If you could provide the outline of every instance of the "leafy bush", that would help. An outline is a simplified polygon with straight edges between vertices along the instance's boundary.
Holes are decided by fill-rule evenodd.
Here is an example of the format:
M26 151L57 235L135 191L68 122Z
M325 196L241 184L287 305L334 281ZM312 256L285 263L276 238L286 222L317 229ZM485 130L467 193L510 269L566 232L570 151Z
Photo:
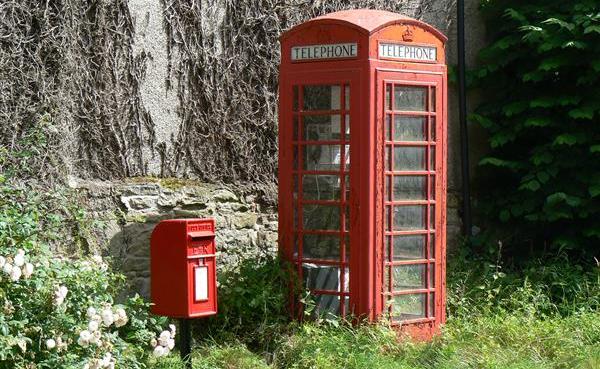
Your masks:
M110 270L106 261L99 256L82 256L82 250L71 245L84 242L88 219L68 191L40 182L31 168L40 168L40 161L34 157L45 150L44 126L37 126L38 131L23 134L27 142L19 143L18 147L27 147L26 151L12 151L0 146L0 165L4 173L0 177L0 368L144 368L154 345L154 354L165 355L173 346L174 330L160 332L166 319L149 316L149 303L137 296L120 304L114 300L124 286L124 277ZM69 250L76 253L68 257L62 253Z
M551 249L576 250L578 255L597 252L600 239L600 224L597 220L600 215L600 121L600 6L596 0L557 1L483 0L482 6L491 42L480 54L482 67L473 72L473 82L484 91L484 102L470 118L489 133L490 152L480 163L478 205L488 217L504 225L504 237L510 240L511 252L517 254L522 250L536 249L547 252Z
M284 323L288 322L290 317L287 305L290 297L289 286L291 279L283 261L271 255L265 255L258 258L247 259L242 261L237 269L221 272L218 277L219 287L218 303L219 307L219 314L211 318L202 320L197 323L200 327L197 331L206 336L207 331L212 336L224 336L232 340L238 340L248 344L252 347L268 347L274 338L285 329Z

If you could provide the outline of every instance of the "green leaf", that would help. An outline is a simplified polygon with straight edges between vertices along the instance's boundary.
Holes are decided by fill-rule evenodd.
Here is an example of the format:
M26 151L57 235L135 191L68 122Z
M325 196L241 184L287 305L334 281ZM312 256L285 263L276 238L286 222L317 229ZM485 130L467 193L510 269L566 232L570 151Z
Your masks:
M596 196L600 195L600 184L594 184L588 188L588 191L592 198L596 197Z
M569 42L565 42L562 46L562 48L571 48L580 49L584 49L588 46L583 42L577 41L567 41Z
M557 136L553 143L555 145L566 145L571 146L577 143L577 138L575 135L569 134L564 134Z
M530 101L529 105L533 108L537 107L548 108L555 105L555 99L551 97L539 97Z
M541 22L544 24L554 24L560 26L560 27L568 30L571 31L575 28L575 25L559 19L557 18L550 18Z
M595 33L599 33L600 35L600 25L593 24L595 25L587 26L584 30L584 34L588 34L593 32Z
M531 161L534 165L538 166L542 164L549 164L553 161L553 156L550 152L546 151L535 152L531 157Z
M519 188L520 189L532 191L534 192L541 188L541 187L540 183L536 180L532 180L522 184Z
M504 106L502 110L506 116L510 116L509 117L522 112L527 109L529 105L529 101L517 101L508 104Z
M483 159L478 163L481 165L488 165L507 168L511 169L515 169L519 166L517 162L504 160L497 158L492 157L488 157Z
M539 67L537 68L540 70L545 71L549 71L557 69L562 66L568 64L568 61L565 57L561 56L554 56L545 59L541 62Z
M590 106L585 106L583 107L577 108L572 110L568 113L572 118L577 119L592 119L594 115L594 110L596 109Z
M503 222L507 222L510 218L510 212L507 210L502 210L499 214L499 219Z
M546 172L542 171L542 172L537 173L537 177L539 181L543 184L547 182L548 182L549 178L550 180L550 175Z
M534 117L526 120L524 124L527 127L544 127L552 124L552 120L548 118L542 117Z
M600 145L592 145L590 148L590 152L593 153L599 153L600 151Z

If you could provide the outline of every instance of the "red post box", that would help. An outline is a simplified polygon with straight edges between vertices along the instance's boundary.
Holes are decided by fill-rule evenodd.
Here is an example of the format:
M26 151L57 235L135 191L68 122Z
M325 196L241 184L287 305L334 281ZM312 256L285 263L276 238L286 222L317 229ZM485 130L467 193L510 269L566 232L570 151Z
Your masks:
M337 12L312 19L289 30L281 36L281 55L279 97L279 243L282 256L293 264L305 286L315 298L316 310L344 316L348 314L372 320L385 317L398 327L416 336L430 337L445 320L445 244L447 124L445 36L426 23L391 12L362 9ZM297 302L294 306L299 310L303 306Z
M151 311L155 314L178 318L195 318L217 314L216 260L215 237L215 224L214 219L174 219L162 221L155 227L151 237L151 298L153 304Z

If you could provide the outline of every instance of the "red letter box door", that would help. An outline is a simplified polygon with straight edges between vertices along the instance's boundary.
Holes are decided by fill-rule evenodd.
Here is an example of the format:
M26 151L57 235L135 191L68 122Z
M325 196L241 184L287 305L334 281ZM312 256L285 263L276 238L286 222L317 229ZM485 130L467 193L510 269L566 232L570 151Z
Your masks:
M216 314L217 310L216 269L215 243L214 222L208 222L188 223L187 241L188 245L187 250L187 267L188 295L189 317L196 317Z
M403 323L422 323L428 326L437 320L441 322L443 297L441 251L441 192L438 188L443 185L442 154L444 129L441 123L443 80L442 75L392 72L378 72L377 84L380 116L378 120L383 126L379 130L383 135L380 151L384 169L380 179L383 183L383 203L381 207L383 222L382 268L383 272L382 293L383 304L389 311L392 322Z
M315 303L315 313L321 314L330 312L336 315L346 315L350 309L351 280L350 259L351 255L350 244L351 213L350 200L351 126L354 118L355 84L351 75L337 72L329 73L312 73L291 79L287 87L291 89L292 103L291 129L292 133L292 202L293 222L292 226L293 244L292 258L300 278L311 293Z

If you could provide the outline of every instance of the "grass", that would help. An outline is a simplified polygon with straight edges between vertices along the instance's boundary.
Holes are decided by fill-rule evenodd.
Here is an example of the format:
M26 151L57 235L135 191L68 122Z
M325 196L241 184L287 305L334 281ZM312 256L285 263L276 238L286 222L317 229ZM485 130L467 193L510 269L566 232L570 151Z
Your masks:
M441 335L430 342L414 342L407 339L399 340L391 329L382 324L354 327L343 321L330 321L303 323L286 322L278 315L281 298L260 299L258 292L246 296L223 289L224 296L223 303L236 301L240 308L228 309L228 320L217 319L204 325L193 353L194 368L265 368L332 369L336 368L445 369L572 369L600 369L600 269L592 264L584 267L561 258L534 261L504 272L501 266L479 260L458 257L451 261L448 279L448 320ZM252 287L255 291L269 290L271 295L279 293L271 281L255 278L274 266L258 266L253 262L254 267L242 267L243 278L231 276L233 285L241 280L249 281L247 288L241 288L244 294ZM173 356L156 362L153 368L159 369L184 368L180 360ZM249 299L256 306L261 306L265 314L249 315L242 301ZM245 323L238 325L232 324L237 320Z

